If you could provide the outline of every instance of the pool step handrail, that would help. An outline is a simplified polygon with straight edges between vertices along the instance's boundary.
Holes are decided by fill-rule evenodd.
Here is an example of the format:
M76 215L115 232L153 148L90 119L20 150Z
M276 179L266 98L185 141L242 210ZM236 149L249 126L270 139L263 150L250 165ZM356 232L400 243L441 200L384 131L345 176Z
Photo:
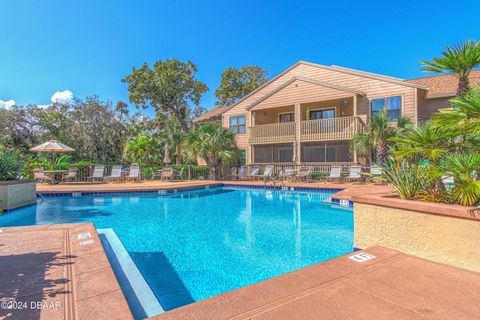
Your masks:
M41 198L42 202L45 201L45 196L39 192L35 193L38 195L36 196Z

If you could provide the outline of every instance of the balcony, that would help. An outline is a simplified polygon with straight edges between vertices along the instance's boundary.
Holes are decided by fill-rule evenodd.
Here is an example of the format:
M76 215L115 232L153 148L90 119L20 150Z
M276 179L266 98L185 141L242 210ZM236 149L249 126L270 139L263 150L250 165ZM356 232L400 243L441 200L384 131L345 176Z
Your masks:
M301 122L300 141L317 141L340 140L350 140L358 133L362 133L364 130L364 123L360 118L351 116L353 117L343 117L328 119L304 121Z
M295 122L289 122L287 123L281 123L261 125L250 127L249 142L251 144L283 143L288 142L293 142L295 138Z
M342 117L318 120L309 120L300 122L300 137L299 141L303 142L316 141L348 140L352 139L356 133L363 133L365 125L359 117L350 116L352 117ZM250 127L249 144L259 144L282 143L293 142L295 139L295 122L289 122L287 123L282 123L259 125Z

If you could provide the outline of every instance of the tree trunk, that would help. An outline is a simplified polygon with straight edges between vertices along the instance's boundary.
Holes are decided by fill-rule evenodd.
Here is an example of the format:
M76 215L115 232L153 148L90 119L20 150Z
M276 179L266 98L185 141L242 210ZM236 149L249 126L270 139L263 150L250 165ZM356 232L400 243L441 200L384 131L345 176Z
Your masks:
M180 144L177 144L176 147L176 165L181 165L182 160L181 157L181 149Z
M386 142L385 141L381 141L377 144L376 149L376 162L379 163L383 163L385 160L388 153L388 147Z
M465 76L463 76L459 77L459 82L457 90L457 94L458 96L462 95L468 91L469 87L469 83L468 74Z

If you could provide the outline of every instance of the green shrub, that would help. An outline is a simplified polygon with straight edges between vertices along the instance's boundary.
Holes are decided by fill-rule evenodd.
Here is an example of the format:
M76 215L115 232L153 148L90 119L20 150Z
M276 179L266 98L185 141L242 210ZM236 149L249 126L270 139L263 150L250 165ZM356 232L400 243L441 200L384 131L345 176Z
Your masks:
M399 195L401 199L414 199L422 188L423 183L418 166L409 163L405 158L398 161L392 158L387 158L382 165L382 179L393 187Z
M23 164L23 155L19 152L15 150L11 149L7 149L0 152L0 181L6 181L20 179L22 174Z

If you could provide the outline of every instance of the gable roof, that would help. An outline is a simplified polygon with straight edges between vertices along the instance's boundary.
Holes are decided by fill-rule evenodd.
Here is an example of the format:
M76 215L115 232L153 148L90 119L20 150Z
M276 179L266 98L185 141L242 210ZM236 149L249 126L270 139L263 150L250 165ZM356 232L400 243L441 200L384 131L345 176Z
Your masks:
M202 115L198 117L193 120L194 123L210 121L216 120L216 118L220 118L223 113L230 107L227 106L222 107L212 108Z
M272 91L262 97L254 102L249 106L245 109L249 110L267 99L280 91L291 84L296 81L301 81L309 83L320 86L326 87L337 90L342 91L349 92L354 94L365 95L365 93L359 90L346 87L333 84L328 82L320 81L303 77L296 76L287 81L276 88Z
M457 76L450 74L445 75L441 75L417 78L405 81L407 82L419 84L429 88L426 96L427 99L446 97L452 97L456 95L459 80ZM475 86L480 84L480 70L474 70L469 74L470 85Z
M406 81L403 79L382 75L374 73L357 70L338 66L328 66L305 61L299 61L294 64L277 75L269 81L260 86L256 89L250 93L233 104L227 107L226 111L231 109L248 98L269 85L280 77L296 67L301 64L307 65L328 70L350 74L384 81L402 85L412 87L423 89L429 89L421 84Z

